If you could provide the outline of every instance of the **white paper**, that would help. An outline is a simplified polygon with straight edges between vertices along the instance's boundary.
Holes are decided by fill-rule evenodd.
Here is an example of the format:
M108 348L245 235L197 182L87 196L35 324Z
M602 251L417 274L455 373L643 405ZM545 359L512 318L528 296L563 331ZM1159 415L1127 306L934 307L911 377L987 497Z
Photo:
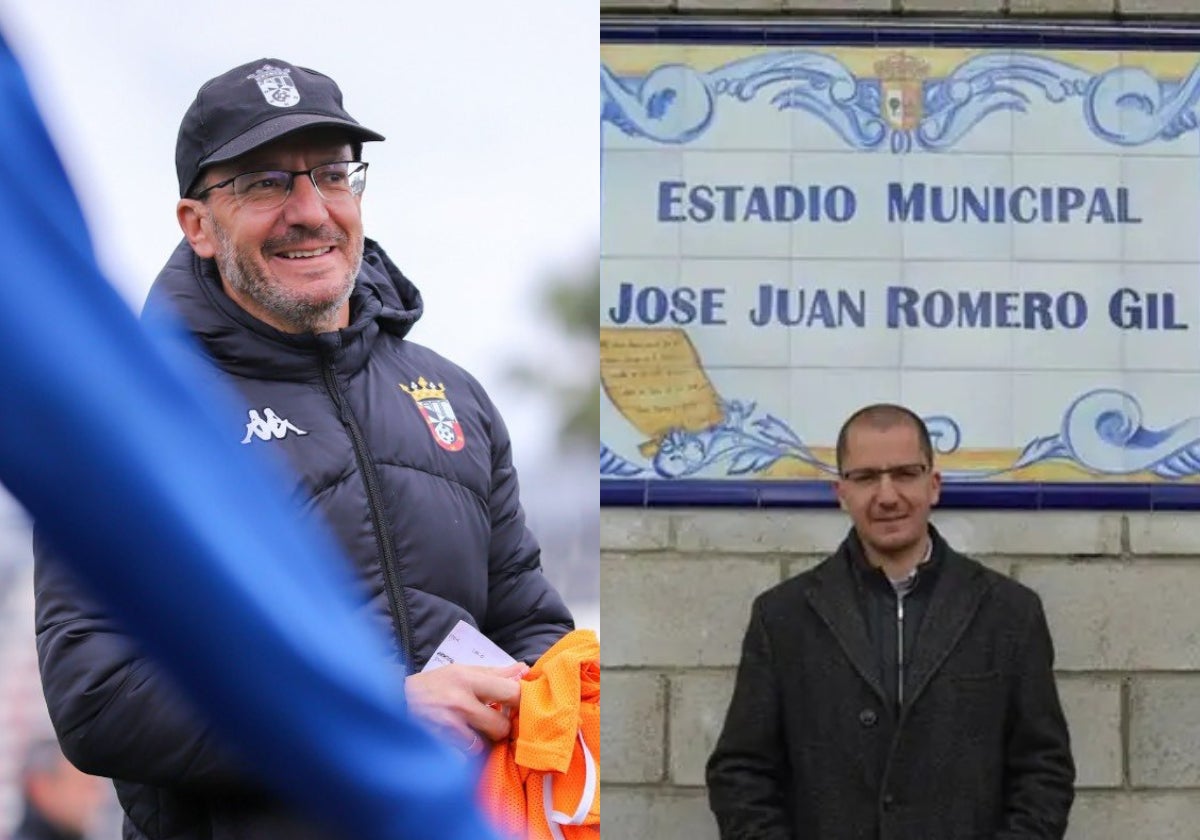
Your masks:
M454 663L473 665L502 667L513 664L515 660L470 624L460 620L441 643L421 671L429 671Z

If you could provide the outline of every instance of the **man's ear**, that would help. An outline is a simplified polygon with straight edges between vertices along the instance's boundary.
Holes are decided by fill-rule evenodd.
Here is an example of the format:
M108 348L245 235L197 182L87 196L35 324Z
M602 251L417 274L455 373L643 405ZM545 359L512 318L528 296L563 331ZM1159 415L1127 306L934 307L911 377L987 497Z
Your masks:
M840 508L844 511L848 510L844 495L844 486L840 478L833 481L833 488Z
M177 220L184 235L195 253L202 258L213 258L217 252L216 243L211 231L210 208L201 200L185 198L177 203Z

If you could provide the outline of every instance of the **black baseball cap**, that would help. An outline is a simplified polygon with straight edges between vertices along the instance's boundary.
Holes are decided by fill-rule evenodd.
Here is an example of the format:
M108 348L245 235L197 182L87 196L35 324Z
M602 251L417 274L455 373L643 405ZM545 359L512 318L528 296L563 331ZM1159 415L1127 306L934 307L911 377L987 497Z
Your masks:
M343 108L341 91L332 79L315 71L272 58L254 61L235 68L205 83L184 115L177 140L176 165L181 197L186 196L201 172L207 166L232 159L295 131L314 127L329 126L344 128L352 141L381 141L383 136L360 125Z

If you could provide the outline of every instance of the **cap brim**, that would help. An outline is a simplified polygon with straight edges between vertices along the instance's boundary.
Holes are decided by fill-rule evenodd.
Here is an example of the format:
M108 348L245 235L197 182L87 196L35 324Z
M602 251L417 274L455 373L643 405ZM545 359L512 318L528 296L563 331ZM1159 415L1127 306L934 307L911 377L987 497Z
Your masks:
M265 144L302 129L321 127L332 127L344 129L353 141L383 141L383 136L356 123L319 114L288 113L262 123L230 141L198 162L197 171L211 165L233 159Z

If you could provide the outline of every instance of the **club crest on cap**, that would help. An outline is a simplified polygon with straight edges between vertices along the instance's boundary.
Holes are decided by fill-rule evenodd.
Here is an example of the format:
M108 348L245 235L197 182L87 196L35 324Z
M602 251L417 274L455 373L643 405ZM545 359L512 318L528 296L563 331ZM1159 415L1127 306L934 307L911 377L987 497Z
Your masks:
M299 103L300 95L290 76L290 70L267 64L246 78L255 80L266 101L270 104L277 107L290 107Z

